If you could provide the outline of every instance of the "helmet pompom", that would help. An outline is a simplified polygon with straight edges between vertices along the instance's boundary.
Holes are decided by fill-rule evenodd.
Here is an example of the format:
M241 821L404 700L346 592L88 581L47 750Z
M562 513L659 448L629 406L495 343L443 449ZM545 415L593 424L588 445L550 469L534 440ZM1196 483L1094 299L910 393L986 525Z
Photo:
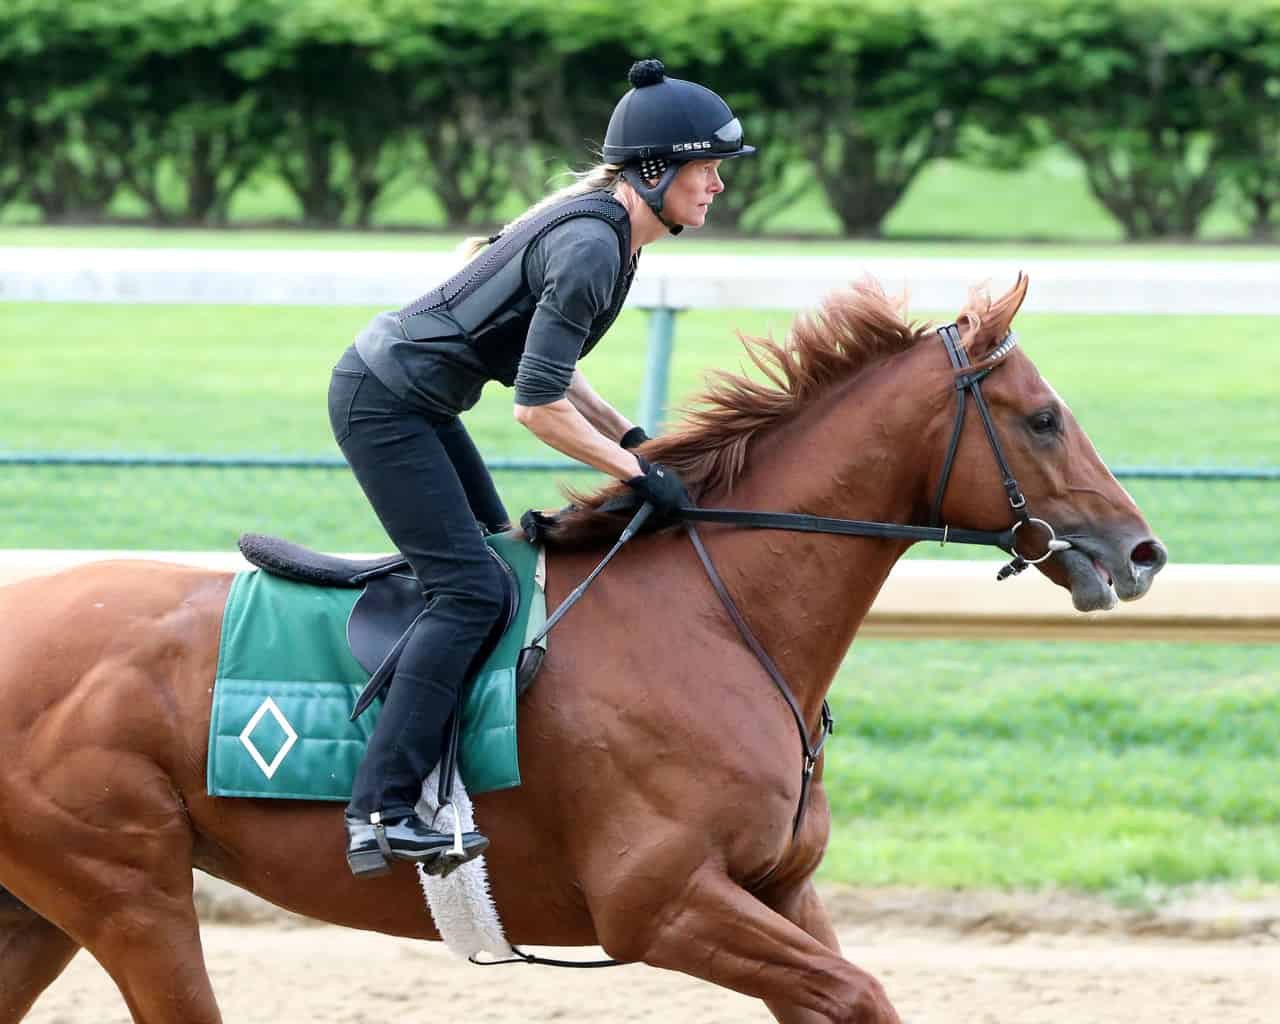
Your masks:
M663 62L657 59L646 59L635 62L631 67L628 76L631 85L637 89L661 83L665 77L665 68Z

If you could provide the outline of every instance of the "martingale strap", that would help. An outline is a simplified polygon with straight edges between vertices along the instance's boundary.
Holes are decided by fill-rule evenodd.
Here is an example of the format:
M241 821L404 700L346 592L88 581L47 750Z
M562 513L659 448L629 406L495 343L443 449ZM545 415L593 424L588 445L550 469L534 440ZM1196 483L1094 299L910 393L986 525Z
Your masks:
M797 811L793 823L792 837L798 834L807 806L813 773L827 739L834 730L834 720L827 700L823 701L816 742L810 740L806 721L798 702L774 661L763 648L735 604L693 524L686 523L685 528L715 590L727 612L743 640L756 657L787 704L798 729L803 749L802 781Z

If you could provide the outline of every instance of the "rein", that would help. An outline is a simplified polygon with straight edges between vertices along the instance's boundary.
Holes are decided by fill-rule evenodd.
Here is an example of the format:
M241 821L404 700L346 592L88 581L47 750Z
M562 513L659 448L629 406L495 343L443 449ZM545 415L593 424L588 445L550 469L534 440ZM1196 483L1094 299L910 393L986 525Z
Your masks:
M816 739L812 740L798 702L778 668L751 631L724 584L693 523L700 522L722 523L749 528L990 546L1009 552L1014 558L996 574L999 582L1070 547L1070 542L1058 539L1051 524L1028 513L1025 499L1008 464L980 384L1018 344L1011 330L979 369L964 373L970 364L956 323L938 327L938 334L956 374L957 406L953 429L932 507L931 526L852 520L811 515L685 506L677 512L715 591L746 645L751 649L786 702L796 722L803 748L802 787L792 831L793 839L802 824L812 776L818 757L835 724L828 703L824 700ZM942 504L956 457L964 425L968 398L972 399L982 421L1015 521L1007 530L999 531L961 529L939 524ZM583 594L589 584L646 520L653 508L646 501L601 563L558 607L533 642L541 640ZM1017 552L1018 531L1029 524L1042 528L1048 535L1045 553L1033 558Z
M874 522L808 515L686 506L677 513L711 583L734 626L785 701L795 721L803 748L801 790L792 830L793 840L800 830L807 807L813 774L827 739L835 729L828 701L823 701L816 738L811 739L799 702L775 663L756 638L729 593L695 527L696 522L722 523L744 527L892 539L992 546L1012 554L1012 560L997 572L997 581L1004 580L1072 546L1069 541L1058 539L1051 524L1028 513L1025 499L1007 462L989 409L980 389L981 381L1000 365L1018 342L1011 330L980 368L964 373L971 366L956 323L938 327L938 333L955 373L957 405L953 429L932 506L930 526ZM956 529L940 523L942 504L957 454L970 397L982 421L1015 521L1004 531ZM593 572L557 608L533 642L537 642L558 622L626 542L634 536L653 510L648 501L642 505L617 542ZM1018 530L1031 524L1039 527L1048 534L1045 553L1033 559L1017 552ZM515 949L516 959L474 963L484 965L519 962L578 967L613 966L617 961L578 963L543 959ZM777 865L757 885L770 878Z
M678 518L687 522L719 522L743 527L907 540L997 547L1015 556L996 576L1000 581L1070 546L1070 542L1059 540L1050 524L1026 513L1026 501L1012 475L979 384L1017 344L1012 330L988 359L989 365L968 375L959 372L969 366L967 354L959 344L960 332L954 323L937 329L956 373L955 385L958 400L954 426L932 508L931 525L925 526L853 520L800 514L691 507L681 508ZM953 528L940 522L942 502L950 479L965 420L966 398L971 396L979 412L1016 521L1003 532ZM1046 552L1038 558L1029 558L1016 552L1017 532L1029 523L1042 527L1049 535Z

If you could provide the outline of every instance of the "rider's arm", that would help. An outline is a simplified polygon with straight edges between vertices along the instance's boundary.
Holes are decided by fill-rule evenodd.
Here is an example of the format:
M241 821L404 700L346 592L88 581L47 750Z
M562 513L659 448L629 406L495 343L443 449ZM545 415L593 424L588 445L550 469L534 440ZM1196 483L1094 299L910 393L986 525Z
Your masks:
M545 443L566 455L621 480L625 480L643 474L635 455L623 449L596 430L568 399L564 398L547 404L528 406L517 404L515 408L515 418Z
M590 218L575 219L548 232L530 252L529 277L539 296L515 380L515 418L550 447L624 481L642 473L636 458L616 443L630 425L591 390L584 380L577 384L576 362L593 320L608 306L621 268L617 242L611 228ZM587 407L582 411L575 398Z
M575 368L566 396L569 401L598 432L611 439L621 439L634 425L596 392L580 369Z

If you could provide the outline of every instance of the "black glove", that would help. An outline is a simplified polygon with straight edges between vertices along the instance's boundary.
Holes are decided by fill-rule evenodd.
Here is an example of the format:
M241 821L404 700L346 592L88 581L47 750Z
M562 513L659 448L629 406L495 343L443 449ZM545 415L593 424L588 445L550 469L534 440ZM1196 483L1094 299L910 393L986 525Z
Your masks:
M652 502L658 512L664 514L670 514L683 506L693 504L684 485L675 469L656 463L651 463L637 455L643 473L625 481L626 485L634 491L644 500Z
M625 449L632 449L651 439L642 426L633 426L622 436L619 442L620 446Z

